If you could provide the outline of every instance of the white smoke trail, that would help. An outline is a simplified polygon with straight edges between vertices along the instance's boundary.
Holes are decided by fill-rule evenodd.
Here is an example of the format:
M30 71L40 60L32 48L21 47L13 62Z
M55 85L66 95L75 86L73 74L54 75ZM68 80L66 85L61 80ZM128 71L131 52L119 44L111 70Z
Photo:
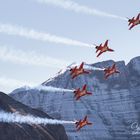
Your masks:
M84 66L84 68L88 70L92 70L103 71L105 69L103 68L99 68L87 65L86 63Z
M36 66L50 67L55 68L63 68L61 67L68 66L66 65L70 63L68 62L66 62L66 61L53 58L49 57L44 55L38 54L32 51L33 52L26 52L19 50L15 49L17 50L12 49L8 47L2 46L0 46L0 60L5 61L11 62L16 64L20 64Z
M119 16L107 13L93 8L88 7L84 5L81 5L71 0L36 0L37 2L47 4L58 6L58 7L63 8L67 10L73 11L77 13L83 13L89 15L97 16L101 16L105 17L114 18L122 20L127 20L126 18Z
M9 113L2 111L0 111L0 122L13 123L18 123L23 124L21 123L34 124L44 124L42 125L51 124L51 125L58 124L73 124L76 122L72 121L69 121L59 120L44 118L37 117L30 115L28 115L24 116L17 113Z
M89 64L84 64L83 68L87 70L92 70L103 71L104 69L105 68L100 68L88 65ZM68 67L70 69L76 66L80 67L79 66L82 64L78 63L74 63Z
M52 35L48 33L43 32L39 32L33 29L30 29L24 28L20 26L16 26L9 24L4 24L0 23L0 32L3 33L10 35L15 35L27 38L28 39L32 39L46 42L57 43L66 45L77 46L89 47L92 45L84 43L79 41L67 38L54 35Z
M75 90L66 89L62 88L58 88L50 86L45 86L39 85L38 87L34 87L34 89L36 89L40 91L42 90L43 91L58 92L73 92Z

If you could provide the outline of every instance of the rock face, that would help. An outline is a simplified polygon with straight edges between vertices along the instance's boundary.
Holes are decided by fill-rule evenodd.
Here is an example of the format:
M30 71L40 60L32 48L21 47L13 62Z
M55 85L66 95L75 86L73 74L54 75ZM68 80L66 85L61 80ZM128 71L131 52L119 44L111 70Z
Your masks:
M32 107L38 108L46 112L50 115L56 118L68 120L79 119L83 118L86 115L88 115L90 121L93 122L93 126L87 126L79 132L75 132L75 127L71 125L67 125L65 126L69 140L131 140L140 140L140 133L133 136L131 125L134 122L140 122L140 61L140 57L136 57L131 60L126 66L123 60L115 63L117 67L121 73L112 76L106 80L104 78L104 72L97 70L93 70L91 74L85 75L80 76L73 80L71 80L70 73L68 70L61 72L55 77L43 83L44 86L51 86L69 89L74 89L82 86L86 83L88 87L89 91L93 92L93 96L86 96L82 98L78 101L75 101L73 97L73 93L47 92L43 91L31 90L24 88L18 89L12 92L11 95L13 98L23 103ZM90 65L101 68L112 65L115 61L110 60Z
M63 126L59 125L43 125L27 124L9 123L0 122L0 140L68 140L68 139ZM37 116L43 118L50 118L47 114L41 111L35 109L31 109L31 108L24 105L16 101L7 95L1 92L0 93L0 111L10 112L12 113L17 112L21 114L29 114L35 116Z

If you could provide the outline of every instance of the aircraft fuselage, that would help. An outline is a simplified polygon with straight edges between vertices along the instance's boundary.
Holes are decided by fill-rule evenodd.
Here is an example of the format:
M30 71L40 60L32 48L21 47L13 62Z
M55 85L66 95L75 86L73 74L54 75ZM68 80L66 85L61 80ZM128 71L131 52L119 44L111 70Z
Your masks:
M116 72L115 71L117 70L113 69L111 70L110 70L108 74L112 74Z
M78 96L82 97L82 96L86 95L86 90L82 90L84 91L80 91L78 94Z
M83 122L81 122L79 126L79 128L81 128L87 125L87 122L85 121Z
M136 25L140 24L140 20L136 20L134 23L134 25Z
M106 52L108 50L108 46L104 46L101 50L101 52Z
M75 75L79 75L84 73L84 70L82 68L81 70L77 70L74 74Z

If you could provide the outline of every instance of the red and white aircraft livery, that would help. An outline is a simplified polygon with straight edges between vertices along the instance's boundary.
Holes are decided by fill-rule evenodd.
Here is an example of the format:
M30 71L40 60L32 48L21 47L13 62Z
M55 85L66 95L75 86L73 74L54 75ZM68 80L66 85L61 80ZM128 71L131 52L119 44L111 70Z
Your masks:
M131 19L128 18L128 22L129 22L128 26L130 26L129 30L130 30L137 25L140 24L140 12L135 19L135 17L134 17Z
M83 67L84 66L84 62L82 62L79 68L76 66L75 67L70 69L70 73L71 71L70 75L72 76L72 80L73 79L80 75L85 74L89 74L90 72L85 70Z
M75 100L79 100L82 96L88 95L92 95L92 93L87 91L87 85L85 84L82 88L82 90L79 89L81 88L76 89L74 92L75 95L73 96L77 99Z
M102 43L98 46L96 45L95 49L96 47L96 53L98 53L97 57L98 57L103 53L109 51L109 52L113 52L114 50L108 47L108 40L106 40L106 41L103 46ZM100 51L99 53L97 52Z
M104 70L105 74L104 72L105 79L106 79L110 76L116 73L120 73L120 71L118 71L115 64L112 65L112 66L105 69Z
M78 131L83 127L87 125L92 125L92 123L90 122L88 122L87 117L86 115L85 118L82 120L77 121L75 122L77 130Z

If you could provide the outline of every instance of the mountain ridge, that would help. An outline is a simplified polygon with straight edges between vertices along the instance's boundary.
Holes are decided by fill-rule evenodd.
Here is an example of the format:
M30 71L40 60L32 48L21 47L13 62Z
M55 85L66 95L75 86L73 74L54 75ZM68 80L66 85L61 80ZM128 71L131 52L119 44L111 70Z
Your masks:
M24 90L20 92L13 91L10 95L15 99L23 103L32 107L38 108L43 111L56 118L68 120L76 119L80 119L87 115L89 116L89 119L95 124L91 127L86 127L78 133L75 132L75 126L65 126L67 134L70 140L89 140L93 139L98 140L129 140L139 139L139 135L132 135L131 124L136 121L140 122L140 116L139 118L140 110L140 100L139 96L140 88L140 56L134 58L126 65L124 61L120 61L116 62L112 60L91 64L91 66L102 68L107 67L115 63L117 67L121 73L112 76L106 80L104 78L104 72L100 70L93 70L91 74L87 75L82 75L72 80L68 69L62 73L59 74L50 80L42 83L42 85L46 86L50 86L62 88L67 89L75 89L82 86L86 83L90 91L93 92L93 96L89 96L83 97L80 101L76 101L73 97L73 93L69 93L65 92L64 93L56 92L50 92L33 90Z

